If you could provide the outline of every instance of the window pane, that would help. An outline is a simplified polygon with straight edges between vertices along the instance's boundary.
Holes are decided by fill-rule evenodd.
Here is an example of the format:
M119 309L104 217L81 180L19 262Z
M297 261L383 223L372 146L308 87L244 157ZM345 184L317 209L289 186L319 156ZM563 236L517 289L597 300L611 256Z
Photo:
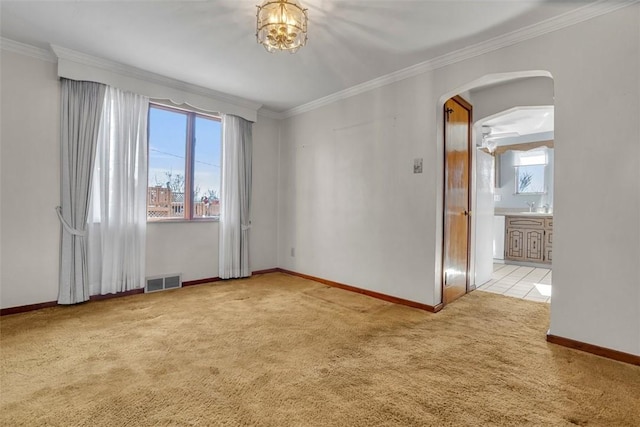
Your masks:
M520 194L525 193L545 193L545 165L534 165L532 166L522 166L516 167L516 193Z
M514 165L517 166L543 165L548 163L547 158L546 149L542 150L533 150L526 152L514 152Z
M221 122L217 120L196 115L195 124L194 176L193 199L193 218L218 217L220 210L220 204L221 150Z
M161 108L151 107L149 111L149 155L147 215L149 219L162 218L184 218L185 165L187 125L187 114L179 112L166 110Z

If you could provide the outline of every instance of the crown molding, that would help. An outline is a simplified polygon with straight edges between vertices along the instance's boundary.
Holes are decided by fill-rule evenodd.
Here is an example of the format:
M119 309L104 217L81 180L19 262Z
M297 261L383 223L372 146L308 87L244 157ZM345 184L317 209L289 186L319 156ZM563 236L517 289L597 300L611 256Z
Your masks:
M258 115L277 120L280 120L284 118L284 117L283 113L271 110L267 108L263 107L258 110Z
M440 56L371 80L293 108L281 113L282 118L287 118L304 113L353 96L437 69L534 38L577 24L602 15L607 14L639 2L640 0L600 0L595 2L538 23L514 31Z
M44 49L2 37L0 37L0 49L20 54L53 63L57 62L56 56L48 49Z
M97 57L70 49L55 45L51 45L52 50L58 58L105 70L122 75L158 84L175 89L217 99L242 107L254 110L258 110L262 104L207 88L167 77L162 75L113 61Z
M59 58L103 69L123 75L153 82L176 89L208 97L213 97L243 107L259 111L261 115L278 120L301 114L341 100L409 78L537 37L565 28L637 3L639 0L600 0L577 9L530 26L437 57L351 87L282 112L278 112L264 108L260 108L262 104L249 100L188 83L144 70L58 46L51 45L51 51L2 37L0 37L0 49L55 63Z

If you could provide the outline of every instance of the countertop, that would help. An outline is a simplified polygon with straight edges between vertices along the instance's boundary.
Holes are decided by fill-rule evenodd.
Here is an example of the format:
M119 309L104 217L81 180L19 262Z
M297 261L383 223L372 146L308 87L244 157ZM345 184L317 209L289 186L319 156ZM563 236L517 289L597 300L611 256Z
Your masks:
M494 213L495 215L508 216L513 216L536 217L541 217L552 218L554 213L537 212L533 212L523 211L519 212L514 209L496 209Z

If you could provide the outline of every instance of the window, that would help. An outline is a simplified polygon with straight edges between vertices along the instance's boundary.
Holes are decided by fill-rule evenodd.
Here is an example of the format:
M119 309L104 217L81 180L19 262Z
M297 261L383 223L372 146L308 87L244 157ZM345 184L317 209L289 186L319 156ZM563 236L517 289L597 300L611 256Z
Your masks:
M152 104L149 109L148 135L149 147L147 209L147 220L152 221L175 219L191 220L196 219L218 219L220 210L221 144L221 122L218 117Z
M547 162L547 155L546 150L533 150L526 152L514 152L515 178L515 182L516 194L537 194L546 193L545 180L545 173Z

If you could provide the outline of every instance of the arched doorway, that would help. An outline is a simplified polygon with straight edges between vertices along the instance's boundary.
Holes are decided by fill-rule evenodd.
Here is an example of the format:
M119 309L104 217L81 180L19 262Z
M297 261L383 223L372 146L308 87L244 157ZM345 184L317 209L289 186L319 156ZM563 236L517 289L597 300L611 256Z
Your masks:
M477 263L486 262L487 254L478 254L477 238L486 239L487 225L479 223L481 210L478 210L477 170L476 142L483 134L477 126L469 129L470 154L469 158L471 171L466 182L470 204L468 223L469 227L466 248L462 247L464 240L451 231L447 224L447 217L451 218L451 208L448 204L452 197L447 195L447 176L453 175L447 172L447 159L452 157L448 153L445 140L447 111L445 103L454 96L459 96L469 101L474 110L474 118L483 119L489 115L487 111L498 112L512 107L553 103L553 82L551 74L545 71L527 71L521 72L488 75L467 84L442 96L439 101L437 121L442 127L438 129L439 150L444 160L442 164L442 181L443 200L440 220L442 221L442 240L437 249L441 254L440 262L436 267L441 272L442 282L442 292L441 297L444 304L451 302L456 297L472 290L484 283L478 283L476 275L481 272ZM458 253L462 251L467 255L467 267L462 269L450 263L450 253ZM494 99L488 103L486 95L482 101L482 108L477 108L480 97L475 95L480 92L495 92ZM450 274L455 271L458 288L453 297L449 288ZM531 82L545 81L546 92L534 88ZM465 283L461 293L460 282ZM489 260L491 269L493 263ZM486 275L486 264L484 269Z

